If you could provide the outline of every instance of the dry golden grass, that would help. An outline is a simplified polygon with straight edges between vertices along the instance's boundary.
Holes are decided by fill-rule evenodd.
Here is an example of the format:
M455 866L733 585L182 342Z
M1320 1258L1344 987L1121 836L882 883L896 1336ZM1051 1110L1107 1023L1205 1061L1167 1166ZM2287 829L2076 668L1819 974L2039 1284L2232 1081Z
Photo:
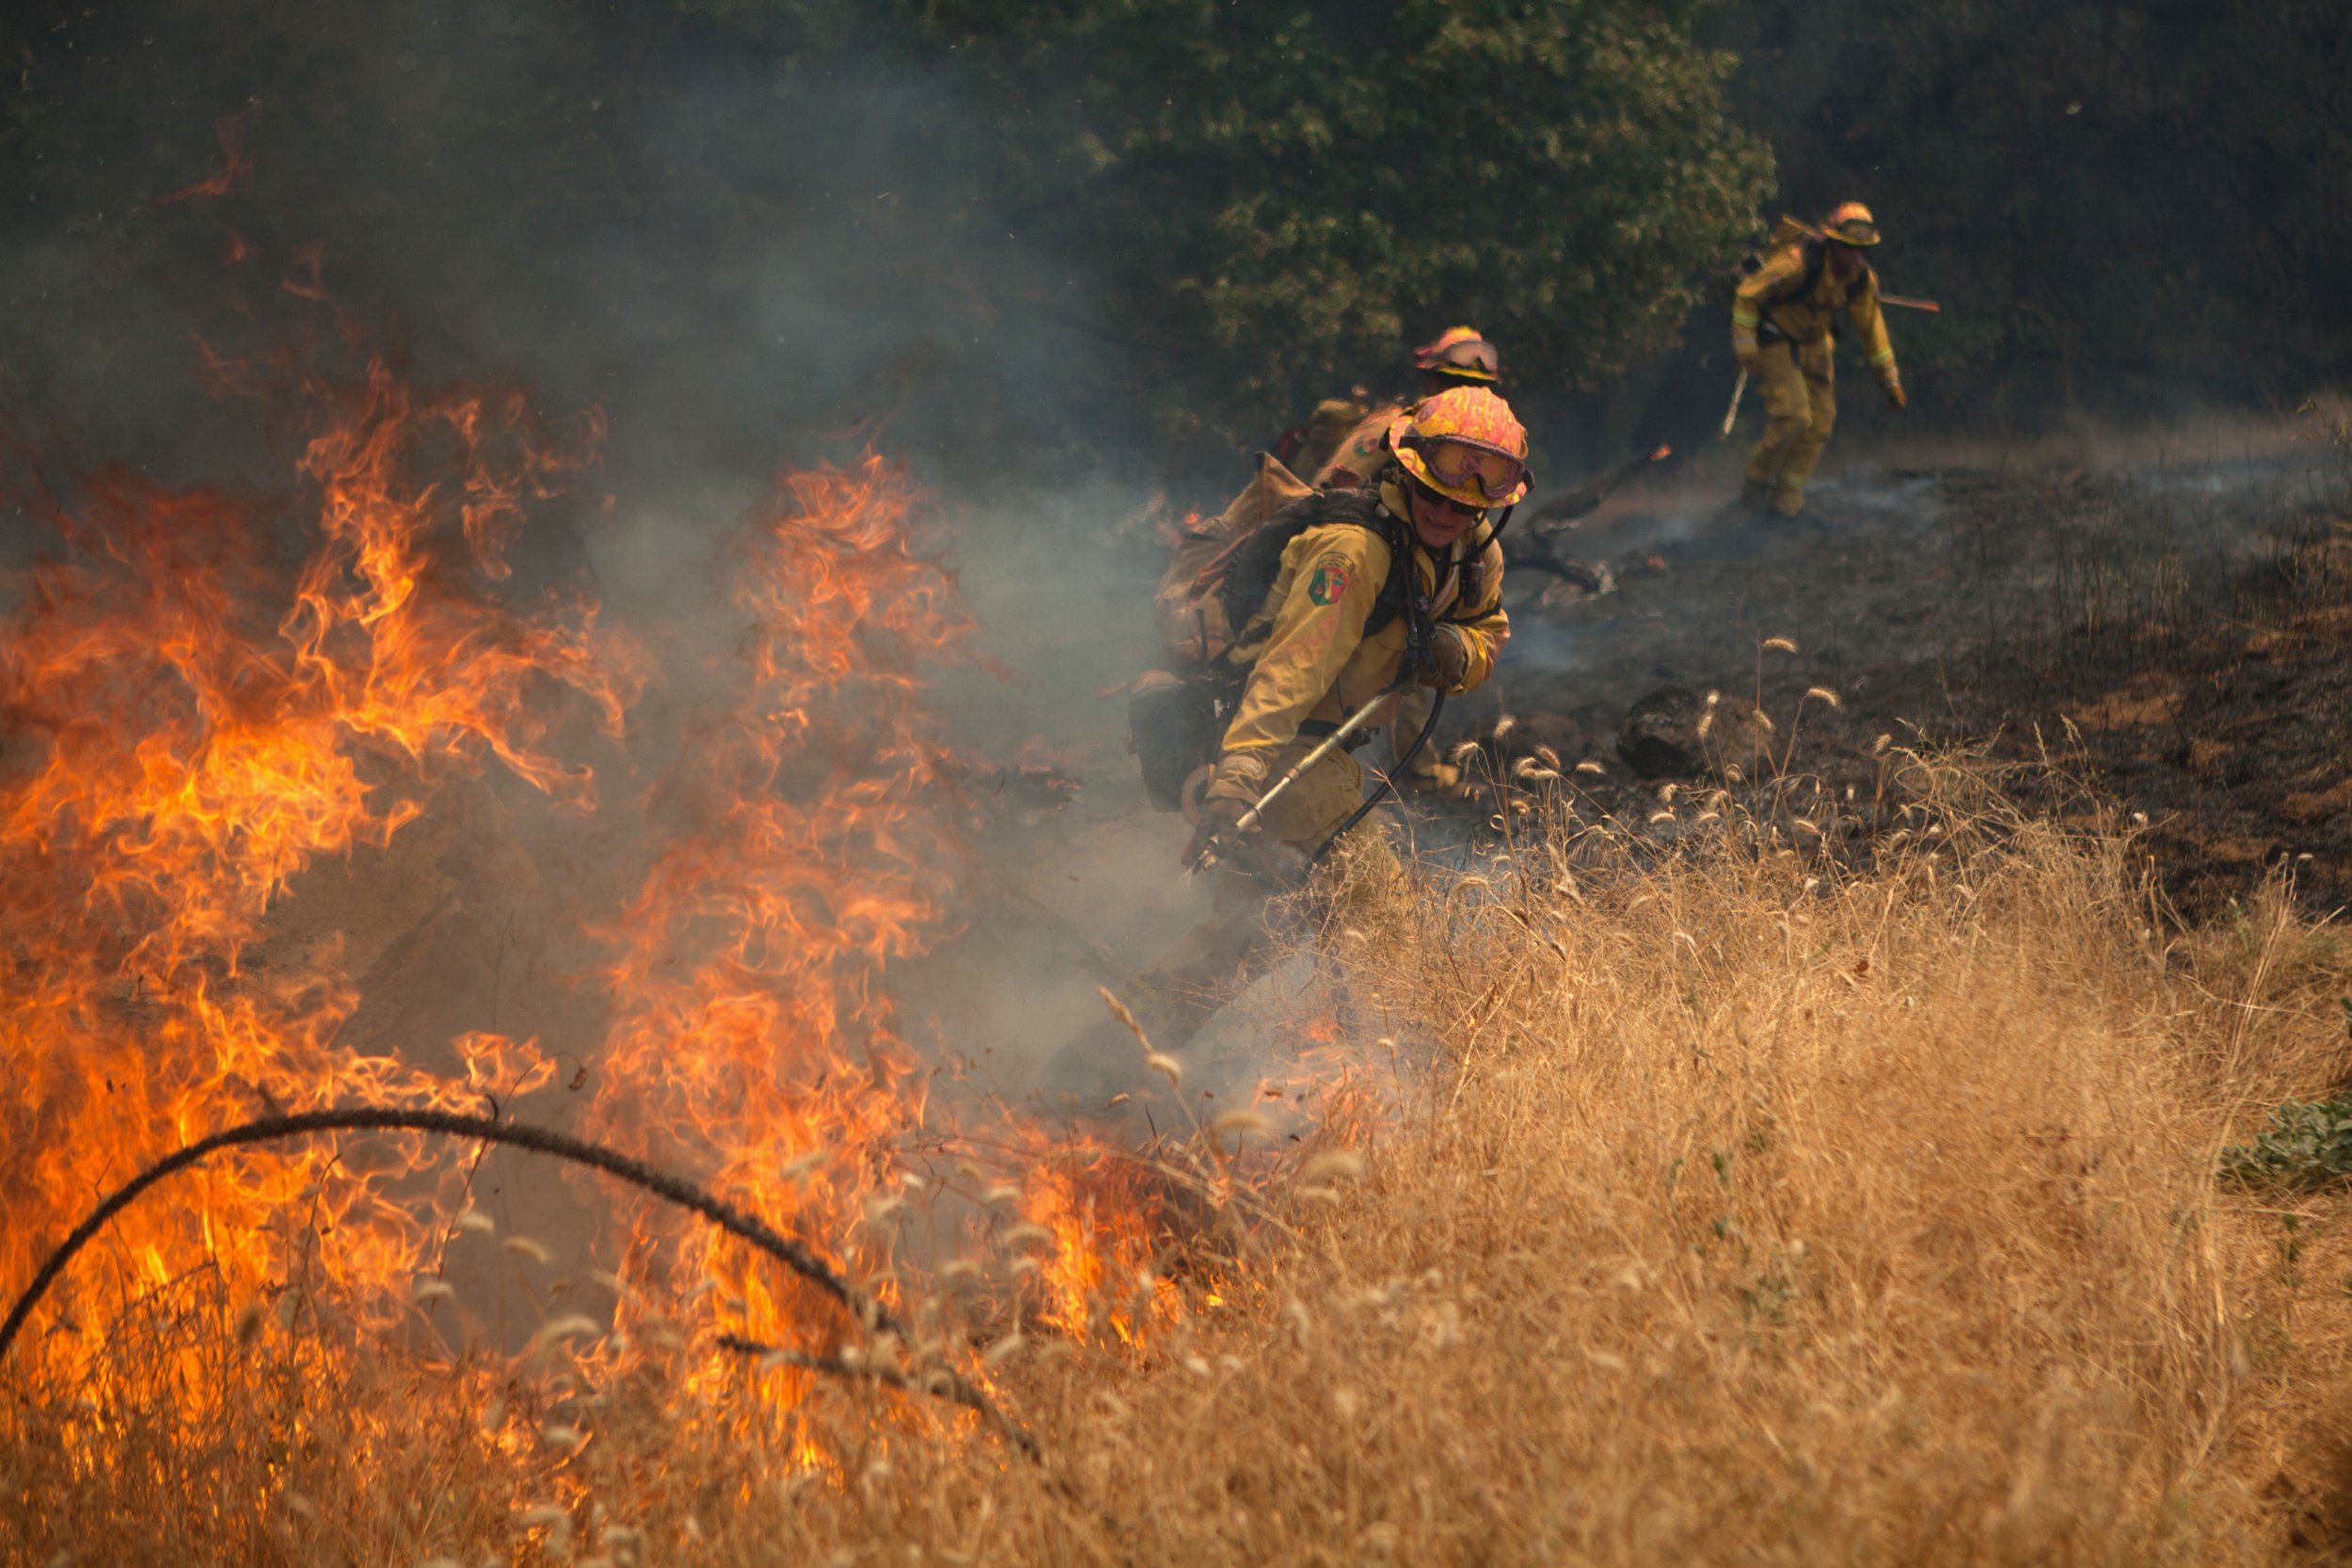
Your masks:
M1838 872L1730 818L1668 859L1640 861L1606 830L1556 823L1487 875L1399 900L1391 923L1330 934L1332 984L1429 1064L1352 1175L1339 1160L1294 1176L1223 1307L1196 1311L1139 1355L1028 1337L991 1371L1047 1456L1032 1467L941 1409L833 1382L781 1416L699 1353L642 1347L620 1372L594 1357L439 1368L383 1353L338 1354L335 1326L245 1320L192 1285L190 1332L210 1343L211 1416L173 1418L167 1399L7 1402L0 1418L0 1528L19 1562L1379 1563L2193 1563L2323 1560L2352 1539L2342 1457L2352 1304L2341 1201L2217 1189L2217 1155L2280 1096L2330 1085L2347 1062L2338 995L2352 989L2352 952L2271 898L2215 931L2169 937L2153 919L2130 847L2002 818L1957 772L1916 773L1917 833L1867 870Z

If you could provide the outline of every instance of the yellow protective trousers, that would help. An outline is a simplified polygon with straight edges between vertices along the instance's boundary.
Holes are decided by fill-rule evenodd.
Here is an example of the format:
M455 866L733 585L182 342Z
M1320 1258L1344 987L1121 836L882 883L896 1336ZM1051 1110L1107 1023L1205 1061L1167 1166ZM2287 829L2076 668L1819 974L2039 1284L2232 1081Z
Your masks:
M1767 413L1766 432L1751 454L1745 474L1749 483L1770 488L1773 510L1792 516L1802 509L1804 489L1830 439L1836 420L1833 341L1825 336L1820 342L1796 346L1784 339L1760 348L1755 372Z

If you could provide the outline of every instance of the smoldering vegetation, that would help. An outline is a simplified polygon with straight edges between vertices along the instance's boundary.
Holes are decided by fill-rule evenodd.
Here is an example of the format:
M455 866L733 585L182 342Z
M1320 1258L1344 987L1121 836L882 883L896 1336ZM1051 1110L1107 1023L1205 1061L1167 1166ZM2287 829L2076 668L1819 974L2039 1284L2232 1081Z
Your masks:
M1160 528L1209 494L1159 493L1152 389L1097 279L958 158L998 111L885 47L778 63L696 24L585 27L570 7L407 0L364 10L286 6L248 34L185 8L61 12L24 58L70 112L16 124L47 161L0 228L10 428L7 562L129 578L167 610L223 562L126 555L122 495L221 508L251 661L187 659L167 616L107 622L119 669L157 674L134 702L70 658L24 680L45 579L11 577L10 702L92 692L81 723L10 734L0 769L21 784L72 728L124 777L191 784L144 805L240 883L157 938L148 897L89 898L134 838L26 806L9 864L48 901L10 925L11 1050L101 1066L74 1080L21 1070L1 1168L18 1261L195 1118L253 1115L297 1094L434 1093L628 1143L803 1230L908 1325L884 1335L695 1231L513 1153L354 1142L253 1159L153 1199L38 1322L0 1410L0 1523L23 1560L478 1561L2278 1561L2343 1549L2338 1197L2222 1180L2282 1098L2322 1102L2343 1073L2348 960L2291 855L2231 845L2196 925L2143 857L2164 839L2069 752L2035 763L1881 738L1961 665L2020 671L1990 707L2070 663L2126 689L2234 619L2302 646L2334 636L2341 557L2297 552L2342 513L2338 458L2198 422L2191 455L2100 436L1899 450L1859 420L1805 535L1725 529L1720 451L1624 497L1581 535L1620 581L1572 604L1516 586L1515 668L1462 717L1477 799L1376 906L1318 929L1183 1060L1136 1054L1138 1089L1108 1133L1025 1101L1034 1065L1205 902L1177 870L1184 825L1145 812L1106 690L1142 666ZM449 430L397 437L391 463L310 468L310 443L363 407L372 362L402 388L479 388L493 425L575 466L467 471ZM511 708L436 732L431 701L371 709L405 614L456 606L486 635L440 642L451 662L558 634ZM344 558L331 692L302 681L300 572L358 475L414 513L421 597ZM1623 765L1617 722L1659 681L1736 692L1755 673L1745 776L1661 783ZM292 719L373 800L355 821L296 821L273 859L207 795ZM1549 473L1607 459L1644 419L1720 418L1718 385L1650 398L1537 391ZM154 1095L191 1041L245 1043L257 1019L294 1048L188 1072L194 1101ZM493 556L469 542L469 509L518 470L543 478ZM976 1379L1038 1445L1037 1461L935 1392L943 1372ZM2264 558L2307 567L2293 612L2238 590ZM594 803L531 777L593 773Z
M2328 1548L2344 1528L2334 1475L2342 1259L2317 1225L2328 1203L2222 1182L2223 1147L2259 1130L2262 1108L2342 1070L2342 943L2272 898L2214 933L2168 936L2153 926L2127 839L2064 832L2010 816L1967 768L1902 763L1917 832L1866 870L1844 873L1735 815L1661 863L1626 861L1622 830L1550 814L1485 879L1403 889L1382 915L1331 935L1329 984L1404 1009L1412 1085L1359 1148L1254 1194L1261 1227L1214 1300L1195 1296L1150 1352L1056 1336L996 1342L988 1375L1043 1447L1036 1466L926 1411L823 1383L780 1408L749 1365L701 1372L650 1316L626 1357L556 1306L525 1360L439 1368L330 1355L333 1330L221 1304L201 1406L161 1404L129 1382L72 1415L11 1402L8 1485L32 1561L103 1529L115 1560L296 1560L326 1548L368 1560L602 1560L934 1557L956 1560L1684 1560L2276 1561ZM25 1443L58 1418L71 1442ZM103 1433L103 1463L73 1457Z

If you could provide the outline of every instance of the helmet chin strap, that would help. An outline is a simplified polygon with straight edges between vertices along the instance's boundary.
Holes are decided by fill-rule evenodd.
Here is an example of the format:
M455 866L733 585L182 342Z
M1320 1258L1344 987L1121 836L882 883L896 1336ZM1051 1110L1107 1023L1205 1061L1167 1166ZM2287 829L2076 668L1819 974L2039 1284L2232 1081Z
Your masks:
M1491 522L1486 538L1478 547L1482 550L1497 542L1510 522L1518 503L1514 502L1502 508L1502 515Z

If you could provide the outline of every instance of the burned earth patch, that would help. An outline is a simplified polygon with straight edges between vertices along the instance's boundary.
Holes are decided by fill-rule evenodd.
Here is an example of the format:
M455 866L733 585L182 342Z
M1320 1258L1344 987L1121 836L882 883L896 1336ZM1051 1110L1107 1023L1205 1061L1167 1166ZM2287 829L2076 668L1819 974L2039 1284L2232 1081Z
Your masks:
M1471 769L1505 783L1560 769L1592 814L1645 823L1665 784L1719 785L1839 803L1848 831L1867 837L1890 825L1884 747L1973 747L2008 776L2020 803L2062 816L2127 821L2139 813L2165 889L2185 919L2212 913L2283 865L2307 901L2331 909L2352 895L2351 546L2342 532L2345 470L2339 452L2314 443L2222 461L2102 468L2071 464L1865 469L1816 489L1809 515L1791 524L1656 492L1638 493L1586 531L1586 553L1613 563L1614 592L1580 597L1541 579L1515 584L1513 657L1506 677L1461 706L1479 751ZM1682 713L1683 747L1661 740L1661 714Z

